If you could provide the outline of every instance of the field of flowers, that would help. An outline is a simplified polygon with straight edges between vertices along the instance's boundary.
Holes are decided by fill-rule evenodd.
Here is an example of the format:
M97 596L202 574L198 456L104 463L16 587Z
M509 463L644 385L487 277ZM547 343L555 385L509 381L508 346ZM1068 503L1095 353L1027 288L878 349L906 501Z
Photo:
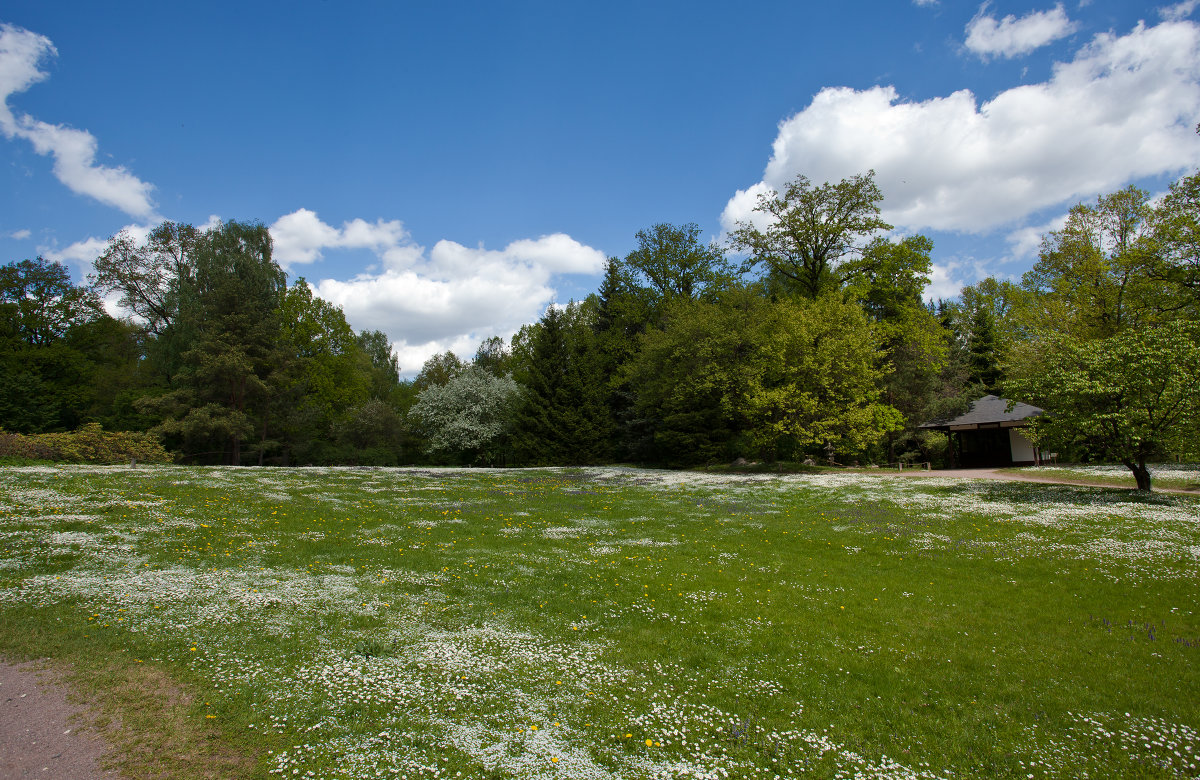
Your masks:
M1135 486L1135 480L1129 469L1122 465L1100 465L1062 464L1013 469L1014 472L1036 476L1051 477L1068 481L1082 481ZM1150 464L1153 487L1196 490L1200 489L1200 464L1188 463Z
M260 777L391 778L728 778L1197 777L1200 769L1200 499L1102 488L863 475L743 476L617 469L493 470L142 468L80 467L0 468L0 654L45 653L66 646L125 664L151 664L199 693L192 715L258 752Z

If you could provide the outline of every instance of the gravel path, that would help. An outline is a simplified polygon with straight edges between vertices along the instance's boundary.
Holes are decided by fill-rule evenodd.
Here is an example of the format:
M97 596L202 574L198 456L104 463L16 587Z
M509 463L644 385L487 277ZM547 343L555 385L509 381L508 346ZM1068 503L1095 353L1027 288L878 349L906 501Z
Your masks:
M12 664L0 661L0 780L35 778L82 780L116 779L122 777L115 770L103 770L100 763L109 748L102 739L84 726L85 716L83 708L69 701L66 687L57 679L57 675L39 662Z

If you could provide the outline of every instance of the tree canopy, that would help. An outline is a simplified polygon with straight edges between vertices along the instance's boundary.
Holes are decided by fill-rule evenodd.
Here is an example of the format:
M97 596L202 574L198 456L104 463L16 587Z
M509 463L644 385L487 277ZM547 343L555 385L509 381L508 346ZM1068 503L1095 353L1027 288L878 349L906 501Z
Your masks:
M376 329L356 333L341 308L319 298L302 278L291 283L274 259L270 232L260 223L229 221L204 229L165 221L140 239L128 231L114 235L98 258L90 284L74 284L66 267L37 258L0 266L0 427L23 432L64 430L90 423L132 430L153 430L181 461L207 463L463 463L582 464L618 461L681 467L739 458L873 463L944 459L951 440L919 424L964 410L968 401L991 391L1048 409L1031 431L1044 446L1076 457L1120 459L1148 487L1147 458L1192 453L1197 437L1196 367L1200 316L1200 173L1182 178L1160 199L1132 186L1073 208L1061 228L1046 233L1037 262L1019 282L987 278L964 288L957 300L924 301L934 270L934 243L925 235L895 236L882 216L883 195L870 172L818 185L803 176L759 197L753 219L738 223L725 246L703 242L697 224L657 222L635 233L632 252L608 259L600 288L582 301L552 306L508 340L490 334L470 356L446 351L429 356L414 379L403 379L390 335ZM121 305L127 320L106 315L100 295Z
M731 236L732 247L750 253L743 270L764 266L771 275L782 277L811 299L840 286L850 277L864 270L864 265L847 262L862 259L873 236L893 228L880 217L883 194L874 180L874 170L835 182L816 186L805 176L799 175L780 192L772 191L760 195L755 209L766 223L762 228L751 221L739 221Z

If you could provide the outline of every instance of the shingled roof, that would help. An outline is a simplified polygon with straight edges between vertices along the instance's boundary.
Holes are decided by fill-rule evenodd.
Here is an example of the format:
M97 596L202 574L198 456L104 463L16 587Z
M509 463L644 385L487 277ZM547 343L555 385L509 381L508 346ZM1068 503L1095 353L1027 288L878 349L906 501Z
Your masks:
M918 426L919 428L968 430L974 427L1015 427L1024 420L1043 414L1043 409L1024 403L1015 403L1012 409L1008 410L1009 401L994 395L987 395L972 402L967 412L957 418L933 420Z

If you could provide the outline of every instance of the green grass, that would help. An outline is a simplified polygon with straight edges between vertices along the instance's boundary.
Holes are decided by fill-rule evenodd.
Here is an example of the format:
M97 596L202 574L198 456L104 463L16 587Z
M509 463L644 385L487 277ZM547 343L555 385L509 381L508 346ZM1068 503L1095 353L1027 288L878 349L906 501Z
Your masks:
M179 689L182 720L137 726L149 735L186 742L189 728L210 729L215 754L258 762L241 776L547 778L818 777L1180 777L1200 774L1200 500L1095 488L858 474L734 475L630 470L465 470L40 467L0 469L0 652L15 657L48 655L81 669L80 679L101 698L112 680L149 667ZM156 768L178 778L196 775L169 762Z
M1120 465L1063 464L1037 467L1017 467L999 470L1004 473L1018 474L1094 484L1136 487L1136 480L1127 467ZM1200 491L1200 464L1181 463L1177 464L1150 464L1152 488L1164 488Z

